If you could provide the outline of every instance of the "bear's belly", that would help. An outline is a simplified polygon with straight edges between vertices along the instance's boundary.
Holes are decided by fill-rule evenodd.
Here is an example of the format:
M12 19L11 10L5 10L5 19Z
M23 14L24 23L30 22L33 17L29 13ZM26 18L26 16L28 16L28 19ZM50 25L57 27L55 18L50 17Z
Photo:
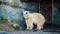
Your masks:
M33 17L32 20L33 23L36 24L36 20L37 21L35 17Z

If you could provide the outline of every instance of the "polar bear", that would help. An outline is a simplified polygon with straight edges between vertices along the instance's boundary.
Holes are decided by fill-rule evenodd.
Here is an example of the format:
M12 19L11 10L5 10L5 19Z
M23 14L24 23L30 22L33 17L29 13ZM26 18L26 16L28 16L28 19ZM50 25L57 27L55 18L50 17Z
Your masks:
M40 30L42 29L45 22L45 20L44 16L40 13L30 13L29 11L25 11L24 13L23 11L23 16L25 19L28 31L29 29L30 31L33 27L33 23L37 25L37 29Z

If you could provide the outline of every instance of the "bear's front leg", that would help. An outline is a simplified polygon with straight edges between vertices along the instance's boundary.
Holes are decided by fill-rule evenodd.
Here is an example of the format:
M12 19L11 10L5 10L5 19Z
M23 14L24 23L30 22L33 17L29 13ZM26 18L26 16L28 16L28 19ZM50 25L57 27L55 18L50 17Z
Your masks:
M33 26L33 24L27 24L27 30L32 30Z
M28 19L30 20L26 20L27 30L32 30L33 26L32 20Z

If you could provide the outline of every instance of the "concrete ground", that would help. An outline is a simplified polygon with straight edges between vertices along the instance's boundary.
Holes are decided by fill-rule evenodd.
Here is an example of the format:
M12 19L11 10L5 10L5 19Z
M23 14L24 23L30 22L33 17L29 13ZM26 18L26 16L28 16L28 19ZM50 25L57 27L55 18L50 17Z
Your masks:
M21 30L23 31L19 31L9 32L0 32L0 34L60 34L60 30L59 32L57 31L49 30L47 31L43 30L39 31L35 31L31 30L32 31L24 30L25 31Z

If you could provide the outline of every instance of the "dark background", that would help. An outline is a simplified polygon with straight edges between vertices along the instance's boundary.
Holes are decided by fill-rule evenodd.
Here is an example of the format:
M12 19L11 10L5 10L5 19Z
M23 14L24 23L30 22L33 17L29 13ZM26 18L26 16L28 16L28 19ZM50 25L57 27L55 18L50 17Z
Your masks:
M46 24L45 22L44 27L50 28L52 28L56 29L54 28L59 29L60 27L59 28L60 23L60 0L27 0L22 2L32 2L39 3L40 9L39 8L40 12L41 13L45 16L46 20ZM47 27L47 26L48 26L49 27Z
M34 2L39 4L39 7L40 9L38 9L38 11L36 11L42 13L45 17L46 18L46 21L47 23L52 23L52 0L21 0L22 2ZM40 11L39 11L40 10Z

